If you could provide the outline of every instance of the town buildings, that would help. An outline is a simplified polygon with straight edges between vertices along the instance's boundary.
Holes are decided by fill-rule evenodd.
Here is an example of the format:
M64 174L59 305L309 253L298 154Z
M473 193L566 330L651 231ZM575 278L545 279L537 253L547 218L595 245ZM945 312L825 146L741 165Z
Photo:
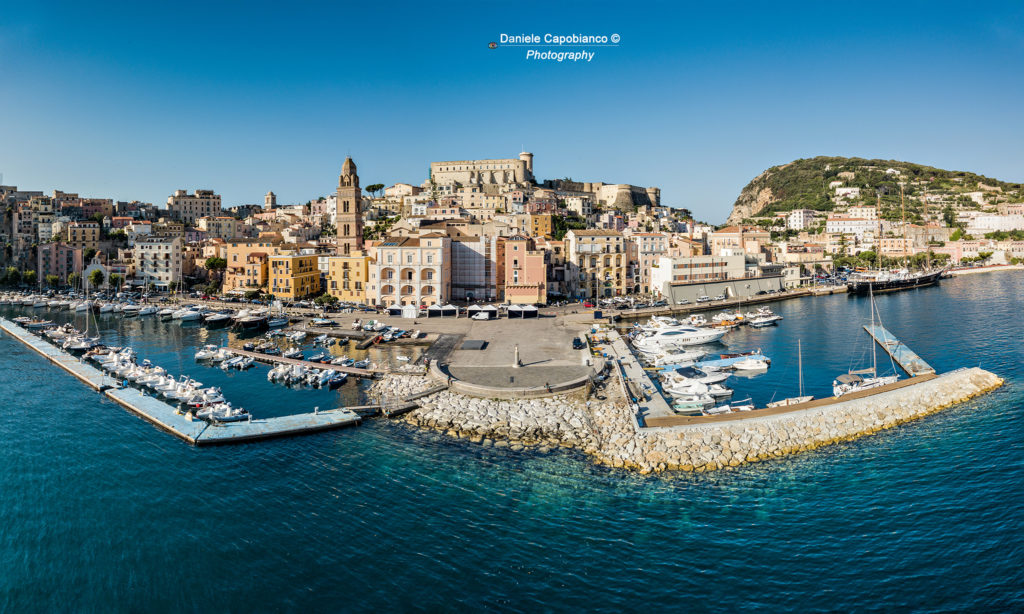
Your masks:
M318 258L316 254L291 253L270 255L268 259L269 277L269 286L268 291L277 298L292 300L300 299L316 295L320 292L320 273L318 267Z
M451 239L439 233L431 233L417 237L407 237L394 240L385 240L376 246L377 257L371 269L370 280L380 305L419 305L442 304L448 301L451 295Z
M168 198L167 203L168 214L175 219L190 225L195 225L198 219L204 217L215 217L221 215L221 197L210 190L196 190L191 196L184 190L176 190L174 194Z
M362 250L363 238L363 223L361 190L355 164L351 157L347 157L343 164L336 193L336 206L335 223L337 234L337 251L339 255L350 255Z
M182 278L182 237L148 237L137 240L133 249L136 283L147 285L151 284L161 290L170 290L177 287Z

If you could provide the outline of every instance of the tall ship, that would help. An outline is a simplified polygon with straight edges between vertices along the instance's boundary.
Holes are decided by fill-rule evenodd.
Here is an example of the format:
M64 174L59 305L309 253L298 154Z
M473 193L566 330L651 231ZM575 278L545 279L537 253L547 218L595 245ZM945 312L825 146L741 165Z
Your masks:
M846 283L850 294L866 295L870 292L878 293L925 287L937 284L945 269L914 272L904 269L896 271L869 271L853 273Z
M893 270L885 270L880 267L876 270L858 270L849 277L847 283L848 292L852 295L867 295L871 293L881 293L918 288L936 285L947 269L946 268L934 269L929 266L924 271L911 271L908 266L907 249L906 221L903 188L901 183L900 188L900 197L903 237L902 241L903 249L903 268ZM881 264L881 250L876 248L879 256L879 264ZM877 235L881 237L881 224Z

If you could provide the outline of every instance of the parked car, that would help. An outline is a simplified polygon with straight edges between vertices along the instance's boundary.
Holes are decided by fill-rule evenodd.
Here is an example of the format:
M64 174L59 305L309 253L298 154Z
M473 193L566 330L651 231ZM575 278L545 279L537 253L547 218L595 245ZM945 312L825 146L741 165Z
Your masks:
M574 337L572 341L572 345L574 350L583 350L586 346L580 339L579 337Z
M589 302L584 302L583 305L584 308L594 308L595 306L593 303L588 301Z
M705 296L701 296L697 298L697 303L703 303L708 302L712 300L711 297Z

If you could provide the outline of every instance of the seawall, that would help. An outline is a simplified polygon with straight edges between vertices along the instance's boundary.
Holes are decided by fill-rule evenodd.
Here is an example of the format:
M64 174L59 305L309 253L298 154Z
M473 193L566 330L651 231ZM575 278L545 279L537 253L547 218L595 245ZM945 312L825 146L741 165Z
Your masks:
M412 425L434 429L483 445L552 448L557 447L576 448L592 456L599 463L646 473L670 470L706 471L776 458L867 435L923 417L997 388L1004 380L978 367L953 371L919 383L860 398L781 414L759 415L755 412L743 419L693 425L656 428L639 428L634 412L611 384L600 395L585 400L583 392L540 399L505 400L470 398L447 390L420 400L420 408L402 418ZM391 376L375 384L376 392L390 396L415 391L417 378Z

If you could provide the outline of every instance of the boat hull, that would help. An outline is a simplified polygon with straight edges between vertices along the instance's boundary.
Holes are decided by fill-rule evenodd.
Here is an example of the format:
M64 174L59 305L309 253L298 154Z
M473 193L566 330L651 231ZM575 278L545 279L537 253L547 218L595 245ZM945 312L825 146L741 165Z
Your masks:
M864 280L851 281L847 283L848 290L851 295L865 296L872 292L876 294L881 293L898 291L931 286L937 284L944 271L938 271L904 279L890 280L886 281Z

